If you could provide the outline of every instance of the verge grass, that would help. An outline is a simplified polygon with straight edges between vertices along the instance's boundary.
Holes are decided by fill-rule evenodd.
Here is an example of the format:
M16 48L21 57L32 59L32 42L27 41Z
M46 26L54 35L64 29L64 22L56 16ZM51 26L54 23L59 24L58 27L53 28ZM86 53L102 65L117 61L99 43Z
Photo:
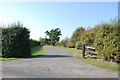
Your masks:
M103 61L98 59L82 59L82 54L81 56L82 52L81 50L77 50L76 48L72 48L62 47L58 46L60 47L55 47L57 48L61 48L62 49L71 51L73 53L73 57L76 59L89 64L102 68L107 69L111 71L120 71L120 65L119 64L107 61ZM118 65L119 65L119 66L118 67Z
M31 56L25 58L30 58L42 55L45 53L46 49L42 47L38 46L34 46L36 47L31 48ZM22 58L0 58L0 61L6 61L11 60L24 59Z
M46 49L42 47L38 46L34 47L31 49L31 57L34 57L42 55L46 52Z
M0 61L4 61L13 60L21 59L19 58L0 58Z

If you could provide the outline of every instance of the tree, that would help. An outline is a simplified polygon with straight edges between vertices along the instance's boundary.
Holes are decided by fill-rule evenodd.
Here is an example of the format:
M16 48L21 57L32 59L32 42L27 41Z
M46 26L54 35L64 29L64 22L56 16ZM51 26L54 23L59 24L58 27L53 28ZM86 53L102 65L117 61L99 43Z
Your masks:
M59 36L62 35L61 32L62 31L58 28L54 29L50 30L52 31L47 31L45 32L46 34L49 38L48 40L49 42L48 41L49 44L54 46L56 42L58 42L60 38Z
M66 45L69 39L67 36L65 39L61 40L61 41L56 43L56 46L61 46L66 47Z
M46 43L45 42L45 38L40 37L39 40L39 41L41 45L45 45Z
M75 41L80 41L82 36L85 31L86 30L82 27L78 27L73 33L71 38Z
M61 42L61 46L66 47L67 42L69 39L67 36L65 39L61 40L60 44Z
M66 47L73 48L75 48L75 43L73 39L72 41L71 37L67 42Z

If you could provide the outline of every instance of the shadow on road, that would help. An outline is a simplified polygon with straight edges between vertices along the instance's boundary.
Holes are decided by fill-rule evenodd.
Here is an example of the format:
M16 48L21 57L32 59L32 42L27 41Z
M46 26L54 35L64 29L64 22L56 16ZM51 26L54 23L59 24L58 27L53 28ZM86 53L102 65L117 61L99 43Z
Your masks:
M71 57L73 56L63 55L40 55L42 56L38 56L34 58L58 58L67 57Z

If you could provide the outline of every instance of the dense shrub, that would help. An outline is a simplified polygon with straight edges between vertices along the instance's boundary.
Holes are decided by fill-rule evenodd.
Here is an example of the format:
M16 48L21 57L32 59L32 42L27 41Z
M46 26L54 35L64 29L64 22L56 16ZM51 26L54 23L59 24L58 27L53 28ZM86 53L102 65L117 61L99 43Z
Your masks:
M66 47L67 41L70 39L66 37L65 39L61 40L61 41L56 43L55 45L57 46L61 46Z
M68 39L65 39L61 41L60 44L61 46L66 47Z
M96 49L98 57L99 58L105 60L113 61L118 62L120 62L120 51L119 46L120 48L119 44L120 46L119 38L120 40L119 36L120 36L118 27L119 29L120 25L118 25L118 20L116 19L109 22L110 23L105 23L97 25L93 28L85 31L82 37L82 43L85 44L93 44L93 45Z
M2 57L2 43L1 39L2 33L2 28L0 26L0 57Z
M82 45L81 41L77 41L75 45L75 48L78 49L82 49Z
M66 47L73 48L75 48L75 41L71 39L70 38L67 42Z
M81 40L83 44L93 44L94 42L94 41L96 34L100 27L98 26L100 25L96 25L94 28L87 30L86 30L82 36Z
M60 42L56 42L55 45L56 46L61 46Z
M39 41L42 46L47 44L47 38L41 38L40 36Z
M98 53L99 58L101 58L105 60L110 60L120 62L120 52L119 54L120 50L119 47L120 43L118 39L120 38L118 38L120 35L118 31L118 25L116 24L102 24L101 26L100 24L100 28L99 31L96 36L95 38L94 45L95 46Z
M82 27L80 27L76 28L76 30L72 33L72 37L71 38L76 41L81 41L81 38L85 31L86 30Z
M18 24L13 24L6 28L2 28L2 37L1 35L2 43L2 57L26 57L31 55L31 53L29 41L29 35L30 31L26 28L22 26L24 25L21 25L19 22Z
M40 42L36 40L30 39L30 46L31 48L35 46L41 46L41 43Z

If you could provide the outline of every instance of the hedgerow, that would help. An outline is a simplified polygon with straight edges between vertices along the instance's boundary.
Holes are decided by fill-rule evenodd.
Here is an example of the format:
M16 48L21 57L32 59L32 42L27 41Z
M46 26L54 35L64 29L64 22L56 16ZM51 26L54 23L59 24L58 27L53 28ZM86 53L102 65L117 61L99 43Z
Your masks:
M15 24L9 25L10 26L6 28L2 28L1 45L2 43L2 57L8 58L9 57L26 57L31 55L30 45L29 38L29 34L30 32L27 28L23 27L24 26L19 23Z
M67 42L66 47L73 48L75 48L75 41L71 39L70 38Z
M67 43L69 39L69 38L66 37L65 39L61 40L61 41L56 43L55 45L57 46L61 46L66 47Z
M75 48L78 49L82 49L82 45L81 41L77 41L75 45Z
M85 31L85 32L82 37L82 43L85 44L93 44L93 45L96 49L98 58L101 59L111 61L120 62L120 53L119 44L120 46L119 38L120 34L119 33L119 29L118 29L120 26L118 24L118 20L116 19L108 23L105 23L97 25L93 28Z
M94 46L95 46L98 53L98 57L103 59L104 60L110 60L111 62L111 60L116 62L120 62L120 52L119 54L120 51L119 46L120 44L119 39L118 41L120 35L118 31L118 24L117 23L115 24L104 24L100 25L100 28L95 38L94 42Z
M30 39L30 46L31 48L35 46L41 46L41 43L40 42L36 40Z
M93 44L95 39L96 34L99 30L100 29L99 25L97 25L93 28L88 30L86 30L82 36L81 40L82 44Z

